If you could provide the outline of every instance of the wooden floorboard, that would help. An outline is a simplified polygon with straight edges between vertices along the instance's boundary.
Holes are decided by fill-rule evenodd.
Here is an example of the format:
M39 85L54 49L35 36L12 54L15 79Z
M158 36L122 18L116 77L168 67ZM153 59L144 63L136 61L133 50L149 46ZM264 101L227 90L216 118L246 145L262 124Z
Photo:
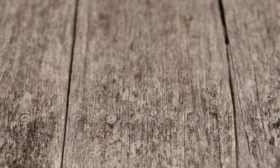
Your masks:
M199 168L276 168L280 167L279 139L280 135L280 6L279 0L128 0L3 0L0 3L0 168L156 168Z
M32 0L5 0L0 2L0 168L59 168L61 164L64 129L64 118L66 111L66 101L71 50L73 22L75 4L74 0L50 0L46 1Z
M280 142L279 138L280 118L280 2L276 0L269 0L265 1L259 0L254 1L246 0L227 0L223 2L226 19L229 40L228 51L234 91L237 125L239 167L268 167L275 168L280 167Z
M64 168L77 167L174 167L235 167L236 159L233 109L229 81L228 63L226 55L226 48L220 16L218 1L214 0L205 1L189 0L164 0L160 1L152 0L143 1L135 0L79 0L77 23L76 43L74 53L67 125L64 159Z

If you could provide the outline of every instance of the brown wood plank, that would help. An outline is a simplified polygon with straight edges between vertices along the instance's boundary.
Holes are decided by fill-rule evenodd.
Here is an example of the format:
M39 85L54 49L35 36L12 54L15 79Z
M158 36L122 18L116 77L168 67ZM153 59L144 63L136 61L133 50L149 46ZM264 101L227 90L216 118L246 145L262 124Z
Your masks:
M229 85L228 66L222 26L218 6L218 1L214 0L205 1L189 0L160 0L80 0L78 8L77 39L75 47L67 129L64 163L64 168L77 167L202 167L235 167L235 146L232 103ZM105 119L109 115L110 119L108 124ZM114 124L114 116L118 118Z
M75 0L1 0L0 3L0 168L20 168L24 167L33 168L49 168L60 167L61 163L64 127L64 121L68 81L69 67L71 52L73 21L75 5Z
M229 39L230 43L228 48L232 75L235 100L239 154L239 167L243 168L254 167L267 167L276 168L280 167L280 84L280 4L279 0L225 0L224 5L225 13Z

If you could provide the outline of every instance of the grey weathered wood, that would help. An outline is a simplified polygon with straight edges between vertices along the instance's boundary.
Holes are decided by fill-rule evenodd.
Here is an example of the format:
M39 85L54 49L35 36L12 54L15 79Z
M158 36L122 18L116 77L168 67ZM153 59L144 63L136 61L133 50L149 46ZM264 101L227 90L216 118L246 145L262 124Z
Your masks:
M257 0L253 1L249 0L225 0L224 5L228 32L230 43L228 48L232 75L236 110L237 129L238 139L239 167L243 168L254 167L267 167L276 168L280 167L280 134L279 130L280 126L280 21L280 2L276 0Z
M75 0L1 0L0 3L0 168L21 168L60 167L62 150L65 112L70 58L71 54L72 32L75 4Z
M75 47L66 139L64 161L64 168L77 167L186 167L235 167L235 143L232 100L230 92L227 59L222 27L218 7L218 1L214 0L205 1L189 0L159 0L79 0L77 30ZM118 119L115 124L106 124L106 115L116 115Z

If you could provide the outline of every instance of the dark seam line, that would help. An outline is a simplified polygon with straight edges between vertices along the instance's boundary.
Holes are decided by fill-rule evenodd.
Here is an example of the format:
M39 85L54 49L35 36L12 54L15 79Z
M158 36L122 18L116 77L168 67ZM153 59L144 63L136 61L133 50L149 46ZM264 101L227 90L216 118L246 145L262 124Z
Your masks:
M224 32L225 44L228 45L230 44L230 41L229 40L227 28L225 16L224 8L222 0L218 0L219 6L220 15L223 27Z
M226 54L228 66L229 80L229 82L231 97L233 109L234 127L235 145L236 164L236 167L238 168L239 166L239 154L238 139L237 128L237 124L236 105L234 89L233 84L231 66L230 53L229 46L230 48L230 43L228 33L226 22L225 12L224 9L223 0L218 0L220 15L221 21L223 26L224 36L226 47Z
M233 108L234 125L235 140L235 144L236 160L236 167L238 168L239 166L239 150L238 143L239 145L238 141L237 126L236 112L235 101L236 103L235 99L235 95L234 92L232 79L231 72L230 59L228 46L226 46L226 51L228 64L229 74L229 81L231 96Z
M77 24L78 6L78 0L76 0L75 3L75 9L74 18L73 29L72 38L71 53L69 69L68 84L67 95L66 99L67 99L66 105L66 109L64 125L63 143L62 148L61 164L61 168L63 168L64 157L65 147L66 139L67 123L69 107L69 101L71 86L72 72L72 68L74 55L74 51L76 39L76 32Z

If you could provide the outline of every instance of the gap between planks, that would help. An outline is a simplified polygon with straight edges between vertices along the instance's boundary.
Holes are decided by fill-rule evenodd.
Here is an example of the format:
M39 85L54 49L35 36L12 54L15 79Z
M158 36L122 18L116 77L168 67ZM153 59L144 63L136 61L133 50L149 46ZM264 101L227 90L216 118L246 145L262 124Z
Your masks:
M221 20L223 26L226 49L226 55L228 64L229 82L230 91L232 103L233 108L234 126L235 145L236 166L238 168L239 166L239 154L238 137L237 122L235 102L235 96L234 92L232 76L231 67L231 61L229 51L230 41L229 39L227 26L226 22L226 18L224 9L223 0L218 0L220 14Z
M66 139L67 125L68 112L69 106L69 99L71 87L72 71L72 69L74 54L75 47L76 37L77 19L79 0L75 0L75 7L73 23L72 43L71 47L71 51L69 67L68 85L67 92L66 101L66 105L65 118L64 123L63 140L62 148L61 161L61 168L63 168L64 155Z

